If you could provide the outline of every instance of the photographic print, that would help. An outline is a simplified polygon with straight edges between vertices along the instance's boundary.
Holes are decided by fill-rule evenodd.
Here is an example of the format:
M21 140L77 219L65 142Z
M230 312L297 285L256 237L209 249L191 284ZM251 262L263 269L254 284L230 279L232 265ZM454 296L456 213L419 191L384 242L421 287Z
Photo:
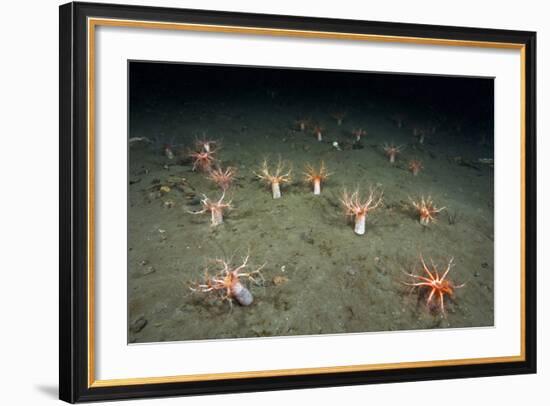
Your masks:
M59 340L60 398L68 402L273 390L536 373L536 32L523 31L166 8L69 2L60 7L60 217Z
M176 63L129 61L128 208L128 341L132 343L358 333L426 329L486 327L494 325L494 190L493 186L494 132L494 78Z

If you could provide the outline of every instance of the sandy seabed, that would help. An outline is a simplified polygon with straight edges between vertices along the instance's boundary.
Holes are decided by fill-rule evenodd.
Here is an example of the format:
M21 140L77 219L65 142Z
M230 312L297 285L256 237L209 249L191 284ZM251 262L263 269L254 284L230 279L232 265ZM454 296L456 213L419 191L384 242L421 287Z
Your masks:
M492 148L484 145L482 133L465 139L453 125L442 126L421 145L412 135L412 126L417 113L411 108L401 128L391 118L392 108L367 100L343 107L348 112L340 126L330 115L332 105L320 102L313 107L271 93L257 97L228 101L180 103L152 98L131 110L130 137L147 137L154 143L132 143L129 150L128 271L128 340L133 343L211 339L490 326L494 321L493 222L493 168L478 162L479 158L492 158ZM236 265L249 253L251 266L265 265L262 270L263 284L247 284L255 299L251 306L230 305L210 295L191 291L190 286L202 280L207 259L224 258ZM186 152L205 131L207 137L223 141L217 155L223 167L232 166L238 169L238 180L226 193L234 208L226 213L223 225L211 227L209 215L193 215L188 212L199 210L202 193L217 201L222 191L202 173L193 171ZM445 300L446 315L426 305L426 290L412 290L402 282L410 282L407 272L421 273L419 254L443 268L453 256L454 266L447 277L456 284L467 284ZM368 215L365 236L356 235L343 213L340 198L343 190L367 192L374 185L384 192L383 205ZM282 188L282 199L272 200L270 189L253 176L265 157L274 165L279 157L293 166L293 182ZM408 198L416 198L431 195L437 207L446 206L435 224L423 227ZM314 196L311 187L303 182L304 164L318 165L323 160L331 175L323 186L321 196ZM298 131L294 124L298 116L310 116L325 128L324 142L318 142L311 133ZM393 165L388 162L381 145L392 142L406 146ZM416 177L407 170L410 159L420 159L425 169ZM352 129L361 127L369 131L360 144L353 145ZM164 141L173 144L176 157L170 160L161 152ZM168 192L159 191L162 185L170 187ZM339 141L340 151L331 144Z

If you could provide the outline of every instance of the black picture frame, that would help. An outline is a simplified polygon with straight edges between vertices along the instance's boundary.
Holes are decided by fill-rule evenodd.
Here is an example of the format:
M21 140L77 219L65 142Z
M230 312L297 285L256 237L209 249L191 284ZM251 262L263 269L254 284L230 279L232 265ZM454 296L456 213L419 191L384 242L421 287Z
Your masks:
M270 15L88 3L68 3L60 7L60 77L60 103L59 110L60 132L60 272L59 277L60 355L59 398L72 403L85 401L258 391L459 378L536 373L536 32L410 24ZM197 381L154 383L110 386L92 386L89 381L88 312L89 289L87 275L88 259L88 220L87 213L90 198L88 194L87 155L88 98L87 75L87 21L89 17L149 21L202 24L339 33L346 33L462 41L482 41L486 43L512 43L522 47L524 54L524 215L525 241L524 264L524 359L520 361L461 365L421 367L363 371Z

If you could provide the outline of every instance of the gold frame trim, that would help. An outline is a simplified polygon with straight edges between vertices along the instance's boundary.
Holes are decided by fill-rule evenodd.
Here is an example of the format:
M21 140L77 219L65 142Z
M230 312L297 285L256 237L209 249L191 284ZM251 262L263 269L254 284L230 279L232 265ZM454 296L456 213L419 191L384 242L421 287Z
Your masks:
M88 193L88 271L87 275L88 289L88 388L95 388L134 385L203 381L227 379L257 378L382 370L388 370L400 368L413 368L520 362L526 360L525 335L525 172L526 156L525 144L526 128L525 115L526 103L525 87L526 75L526 49L525 44L444 39L316 31L218 25L155 22L147 21L99 18L89 18L87 26L88 60ZM520 103L521 171L521 215L520 324L520 355L512 356L392 363L324 367L234 372L153 377L95 380L95 320L94 309L95 303L94 252L95 232L94 227L95 153L95 31L96 26L124 27L238 34L344 40L414 44L438 46L452 46L520 50L520 69L521 99Z

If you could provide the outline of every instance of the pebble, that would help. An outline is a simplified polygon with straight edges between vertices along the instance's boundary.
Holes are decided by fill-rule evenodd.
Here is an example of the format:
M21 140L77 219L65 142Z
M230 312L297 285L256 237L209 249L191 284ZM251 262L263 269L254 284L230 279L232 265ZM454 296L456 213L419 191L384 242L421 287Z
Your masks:
M358 272L357 269L353 268L348 268L346 271L347 274L351 276L355 276Z
M148 266L142 270L142 275L148 275L153 273L157 271L156 270L153 266Z
M138 333L147 325L147 321L144 316L139 316L132 324L131 322L130 331L135 334Z
M301 235L301 239L307 243L312 245L314 244L314 240L310 235L303 233Z

